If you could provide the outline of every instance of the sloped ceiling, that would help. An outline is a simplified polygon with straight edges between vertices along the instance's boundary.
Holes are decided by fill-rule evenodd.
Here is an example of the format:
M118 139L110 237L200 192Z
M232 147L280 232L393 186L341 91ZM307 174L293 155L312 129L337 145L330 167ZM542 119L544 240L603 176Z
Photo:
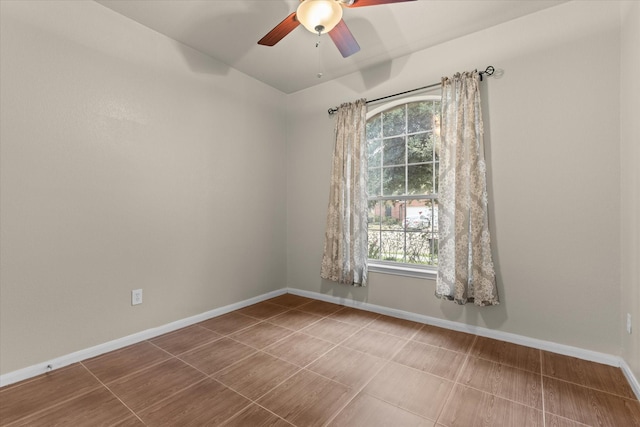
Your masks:
M97 0L100 4L137 22L184 44L286 93L292 93L341 76L377 65L414 52L562 3L567 0L423 0L385 5L346 9L343 18L361 47L359 52L347 58L342 57L328 36L322 36L320 46L316 48L318 37L300 26L273 47L260 46L256 42L289 14L295 11L299 2L294 0ZM323 74L321 78L316 77L319 72Z

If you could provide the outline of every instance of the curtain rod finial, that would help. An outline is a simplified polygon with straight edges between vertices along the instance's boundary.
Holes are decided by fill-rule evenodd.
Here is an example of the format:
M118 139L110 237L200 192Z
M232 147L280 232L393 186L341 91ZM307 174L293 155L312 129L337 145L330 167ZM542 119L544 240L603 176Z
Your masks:
M480 81L483 81L483 77L484 75L488 76L492 76L495 72L495 68L492 66L487 66L485 70L479 73Z

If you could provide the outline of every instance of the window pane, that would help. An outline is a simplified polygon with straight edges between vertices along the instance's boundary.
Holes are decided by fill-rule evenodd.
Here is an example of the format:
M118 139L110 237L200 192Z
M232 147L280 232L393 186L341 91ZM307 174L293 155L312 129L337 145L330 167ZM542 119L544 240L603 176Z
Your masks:
M382 231L381 235L380 250L381 259L386 261L405 262L404 249L404 238L405 234L401 231Z
M368 196L373 197L381 195L381 168L373 168L368 170L368 176L367 180L368 186Z
M382 113L382 119L383 135L384 137L400 135L406 133L406 128L405 107L406 106L403 105L393 108Z
M412 165L408 166L408 194L433 194L433 189L434 176L433 173L433 164L423 164L421 165Z
M407 263L421 264L426 265L437 265L437 202L429 199L408 201L407 211L406 228L407 233L406 254Z
M368 259L381 259L380 233L380 231L369 228L368 237Z
M434 265L435 256L433 253L433 240L432 233L427 231L420 232L411 232L407 233L406 263L426 265Z
M382 202L383 206L383 216L381 220L381 228L384 230L394 230L399 231L403 229L403 225L405 217L405 202L395 200L391 201L387 200Z
M383 195L399 195L405 193L405 166L400 166L398 167L391 167L383 168Z
M432 229L434 214L433 201L430 199L416 199L407 202L405 227L408 230L416 231L414 230L428 231Z
M383 140L384 147L384 151L383 162L385 166L392 165L401 165L405 164L405 137L397 137Z
M425 131L432 129L433 121L433 107L431 102L416 102L407 104L408 128L408 133L411 133Z
M433 140L430 133L422 133L409 136L407 141L408 159L408 163L418 163L433 161Z
M366 136L367 140L383 137L381 132L382 126L381 127L382 122L381 113L372 118L367 121L366 130Z
M375 139L373 140L368 140L367 148L368 150L368 167L377 167L381 166L382 156L382 139Z
M369 257L373 259L424 265L437 265L437 202L430 199L416 199L409 201L373 201L369 203Z

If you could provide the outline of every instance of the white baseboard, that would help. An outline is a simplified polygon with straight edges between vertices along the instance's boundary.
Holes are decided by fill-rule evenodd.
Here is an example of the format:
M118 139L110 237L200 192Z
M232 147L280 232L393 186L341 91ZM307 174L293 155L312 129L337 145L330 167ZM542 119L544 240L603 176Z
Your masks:
M621 368L638 399L640 400L640 384L627 363L621 357L594 351L510 333L451 321L405 311L339 297L291 288L287 288L287 292L293 294L360 309L403 319L473 334L538 349Z
M78 362L180 329L283 294L288 293L351 307L444 328L469 333L561 354L621 368L636 395L640 400L640 384L627 363L621 357L509 333L451 321L405 311L339 297L291 288L284 288L255 297L160 326L69 354L6 374L0 376L0 387L15 383Z
M59 357L34 365L4 374L0 376L0 387L12 384L57 369L112 351L180 329L239 309L283 294L287 292L286 288L274 291L236 303L215 309L157 327L149 329L127 336Z
M630 384L637 398L640 400L640 384L639 379L635 377L630 367L625 360L621 358L621 368L626 377Z

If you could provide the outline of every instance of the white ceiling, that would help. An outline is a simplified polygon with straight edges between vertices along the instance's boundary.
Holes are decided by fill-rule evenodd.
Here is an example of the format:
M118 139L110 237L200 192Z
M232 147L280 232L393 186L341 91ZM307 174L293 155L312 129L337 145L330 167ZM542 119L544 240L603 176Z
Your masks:
M95 0L99 3L146 26L218 60L283 92L290 93L430 47L561 3L567 0L422 0L385 5L345 9L343 18L361 47L359 52L347 58L342 57L328 36L322 36L320 47L315 47L318 37L300 26L273 47L260 46L256 42L296 8L299 0ZM324 72L321 80L315 75L320 71Z

